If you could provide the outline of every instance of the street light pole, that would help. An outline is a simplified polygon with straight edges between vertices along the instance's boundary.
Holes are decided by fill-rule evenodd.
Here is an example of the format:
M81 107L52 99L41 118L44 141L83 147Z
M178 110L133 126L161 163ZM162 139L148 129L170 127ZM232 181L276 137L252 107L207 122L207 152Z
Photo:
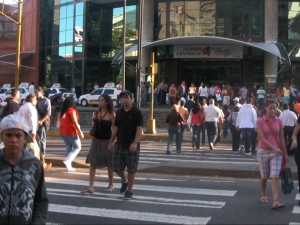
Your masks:
M138 54L137 69L136 84L137 88L136 93L136 98L137 108L139 108L140 110L141 104L141 69L142 51L142 42L143 20L144 1L145 0L140 0L139 11L139 18L138 43Z
M124 0L123 17L123 52L122 69L122 90L125 90L125 79L126 63L125 65L126 61L126 47L125 49L126 41L126 0Z
M17 41L16 62L15 79L15 89L18 90L19 83L20 71L20 63L21 43L21 37L22 19L22 12L23 4L22 0L19 0L18 3L18 12L17 29Z

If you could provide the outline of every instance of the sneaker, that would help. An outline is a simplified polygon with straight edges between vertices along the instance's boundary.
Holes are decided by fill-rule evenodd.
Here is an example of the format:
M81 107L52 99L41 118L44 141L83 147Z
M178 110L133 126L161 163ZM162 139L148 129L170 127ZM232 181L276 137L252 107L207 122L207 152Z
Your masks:
M123 198L125 200L131 200L133 196L133 193L129 191L126 191Z
M241 155L244 155L245 153L245 149L243 145L241 145L240 149Z
M128 180L127 182L123 182L122 180L122 185L120 189L120 193L124 193L127 189L128 185Z
M251 155L251 152L245 152L245 155Z

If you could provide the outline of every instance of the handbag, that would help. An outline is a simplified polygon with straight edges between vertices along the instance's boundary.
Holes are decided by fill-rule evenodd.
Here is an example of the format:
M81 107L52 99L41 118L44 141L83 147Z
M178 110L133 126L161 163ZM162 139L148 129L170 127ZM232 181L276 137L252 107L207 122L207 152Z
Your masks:
M282 163L280 173L281 175L286 167L286 161L284 149L283 149L281 144L274 133L273 129L272 129L270 124L268 120L265 121L268 126L271 133L274 139L279 147L283 154L282 155Z
M99 121L94 122L94 126L93 124L91 131L90 129L89 134L93 137L95 137L97 133L99 133L101 129L99 127L100 123L99 125L100 122L105 116L107 112L107 111L105 112L103 116L102 115L102 111L100 111L100 117ZM98 110L95 114L97 115L99 111Z
M294 188L293 179L291 171L292 170L288 167L286 167L282 172L281 184L281 188L283 193L284 194L286 195L291 193Z

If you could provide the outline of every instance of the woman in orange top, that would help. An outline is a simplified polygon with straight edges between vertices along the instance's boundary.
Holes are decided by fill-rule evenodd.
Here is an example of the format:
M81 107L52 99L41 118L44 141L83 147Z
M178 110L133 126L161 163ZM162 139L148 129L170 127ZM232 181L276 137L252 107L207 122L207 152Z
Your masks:
M84 136L82 132L78 123L78 112L75 107L75 103L73 97L68 97L64 100L63 105L61 111L58 116L61 121L60 133L62 138L65 143L66 147L66 156L64 161L63 162L66 166L66 167L69 172L73 171L77 170L76 169L72 167L72 162L75 158L81 149L81 143L80 138L84 138Z

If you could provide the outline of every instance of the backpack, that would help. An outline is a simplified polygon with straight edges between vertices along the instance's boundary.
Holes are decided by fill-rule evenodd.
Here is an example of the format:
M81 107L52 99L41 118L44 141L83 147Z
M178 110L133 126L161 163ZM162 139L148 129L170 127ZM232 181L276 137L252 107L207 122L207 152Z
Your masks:
M12 98L8 98L3 102L1 103L0 110L0 119L2 119L6 116L9 115L9 103Z
M291 193L293 189L294 188L292 175L291 170L289 167L286 167L282 172L281 184L281 188L283 193L284 194L286 195Z

